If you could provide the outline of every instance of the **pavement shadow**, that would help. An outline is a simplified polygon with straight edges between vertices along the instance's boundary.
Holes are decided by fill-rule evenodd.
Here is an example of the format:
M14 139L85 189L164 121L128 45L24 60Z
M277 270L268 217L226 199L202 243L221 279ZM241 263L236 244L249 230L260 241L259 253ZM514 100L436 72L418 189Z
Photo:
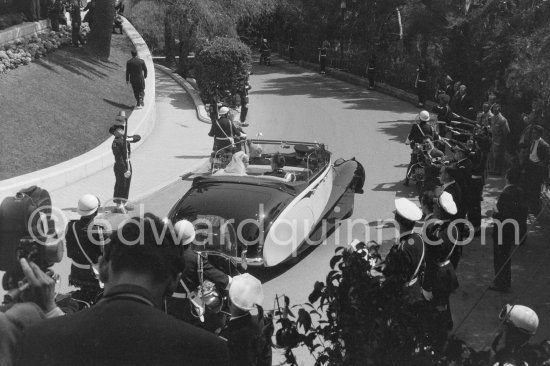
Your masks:
M397 182L378 183L375 187L370 190L376 192L394 192L397 197L402 197L411 199L414 199L418 197L415 186L412 182L410 186L404 186L402 180Z
M134 106L116 102L105 98L102 100L109 104L121 109L127 110L133 111ZM129 116L130 115L126 116L129 117Z
M411 120L396 120L392 121L378 121L377 123L381 125L377 130L389 136L390 136L390 140L399 142L404 143L407 137L410 132L412 124Z

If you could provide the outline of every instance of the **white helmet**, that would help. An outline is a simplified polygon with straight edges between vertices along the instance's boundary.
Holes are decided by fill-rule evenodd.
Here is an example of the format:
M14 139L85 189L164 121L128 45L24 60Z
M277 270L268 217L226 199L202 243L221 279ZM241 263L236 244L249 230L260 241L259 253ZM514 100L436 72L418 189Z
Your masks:
M228 113L229 112L229 108L224 106L225 107L221 107L219 110L219 115L224 115Z
M186 220L180 220L174 225L174 229L177 236L178 241L183 245L187 245L193 242L195 238L195 229L192 223Z
M501 311L499 318L502 322L503 320L505 324L510 324L519 330L530 335L534 335L536 332L539 324L539 320L537 315L531 308L521 305L512 305L506 304Z
M428 121L430 119L430 115L428 111L424 110L422 110L419 114L419 119L422 121Z
M82 216L88 216L93 214L97 211L100 204L99 198L94 195L90 194L86 194L80 198L78 202L77 213Z
M229 290L229 298L234 305L243 310L252 310L255 304L262 304L264 297L263 290L261 282L256 278L248 273L242 274L232 278Z

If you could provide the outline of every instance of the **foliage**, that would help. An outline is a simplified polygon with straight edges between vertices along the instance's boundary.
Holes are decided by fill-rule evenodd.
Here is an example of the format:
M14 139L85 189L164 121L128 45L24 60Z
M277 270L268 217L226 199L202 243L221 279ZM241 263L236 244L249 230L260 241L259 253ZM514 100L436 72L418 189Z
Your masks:
M208 102L214 101L220 93L227 90L232 94L236 94L243 84L251 67L251 55L249 47L237 39L231 38L217 37L211 41L203 43L197 53L196 58L197 72L196 77L197 81L203 101Z
M422 306L412 305L403 293L403 281L397 278L389 278L383 281L371 274L369 262L356 252L345 250L340 246L330 261L331 270L326 277L325 283L317 282L309 298L310 303L300 306L296 316L290 311L287 300L284 310L275 313L281 317L278 322L285 328L296 326L300 332L299 338L301 343L307 347L317 360L316 365L403 365L405 361L409 366L430 360L433 354L426 340L423 325L418 314ZM292 363L292 352L287 352L289 363Z
M152 54L155 55L162 54L164 50L164 22L165 7L157 1L140 1L138 2L128 2L125 6L125 15L127 18L139 32L147 44Z
M22 23L24 20L24 15L20 13L16 12L8 12L10 13L1 14L0 17L0 30L3 29Z
M0 47L0 74L5 73L20 66L29 64L34 59L40 58L62 46L71 43L71 35L70 31L67 27L62 26L59 32L47 32L27 38L19 38Z

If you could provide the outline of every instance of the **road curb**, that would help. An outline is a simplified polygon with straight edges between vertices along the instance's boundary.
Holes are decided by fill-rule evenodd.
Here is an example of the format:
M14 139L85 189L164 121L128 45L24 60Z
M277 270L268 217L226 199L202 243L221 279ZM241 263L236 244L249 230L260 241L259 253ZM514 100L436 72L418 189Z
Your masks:
M51 191L64 187L89 176L114 164L111 148L112 141L111 137L95 148L81 155L56 165L30 173L4 180L0 182L0 200L12 195L23 188L35 185ZM140 56L144 60L149 71L148 79L154 81L146 83L145 96L145 108L134 111L128 119L129 134L140 134L143 139L133 148L139 148L154 129L155 121L155 71L150 52L144 40L136 30L127 20L123 18L123 30L130 39Z
M174 80L181 86L185 89L192 99L195 105L197 114L197 118L202 122L206 123L211 124L211 121L207 112L205 106L200 97L198 92L191 84L178 74L174 72L170 69L162 65L156 64L155 63L155 67L168 75Z

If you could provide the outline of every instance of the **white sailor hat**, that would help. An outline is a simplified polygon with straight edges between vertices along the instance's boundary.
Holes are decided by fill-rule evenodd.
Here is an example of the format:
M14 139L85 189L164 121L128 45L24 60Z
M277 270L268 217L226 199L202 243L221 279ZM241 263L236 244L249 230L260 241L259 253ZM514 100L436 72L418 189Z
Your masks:
M405 198L399 198L395 200L395 206L397 214L398 214L405 219L411 221L419 221L422 217L422 212L418 206L411 201Z
M243 310L252 310L256 304L260 305L263 301L264 297L262 285L258 279L248 273L242 274L232 278L229 290L229 298L234 305Z
M438 201L440 206L447 214L452 215L456 215L457 213L457 207L451 194L445 191L443 191L439 197Z

